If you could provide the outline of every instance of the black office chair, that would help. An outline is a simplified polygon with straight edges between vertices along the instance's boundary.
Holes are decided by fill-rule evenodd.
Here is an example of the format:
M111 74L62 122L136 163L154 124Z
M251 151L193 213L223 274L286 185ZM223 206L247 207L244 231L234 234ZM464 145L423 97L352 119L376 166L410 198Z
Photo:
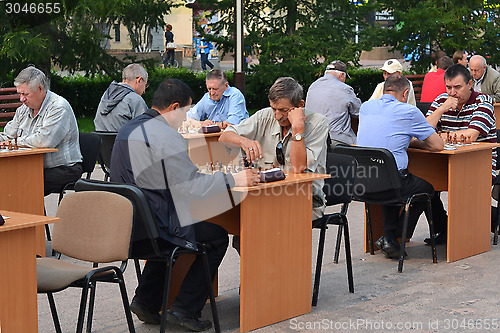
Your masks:
M425 213L430 229L431 245L433 262L437 263L435 240L435 234L432 220L431 197L426 193L422 193L416 194L408 198L403 198L400 191L401 187L401 183L396 163L393 155L389 150L380 148L372 148L356 146L336 146L333 152L352 156L358 161L358 173L356 179L353 196L353 200L365 202L365 209L370 253L374 254L373 238L370 215L370 204L383 205L392 205L404 207L404 218L400 256L398 268L398 272L402 272L404 259L407 234L409 213L410 205L417 201L424 201L427 203Z
M104 178L105 181L108 181L110 175L109 173L110 167L110 163L112 151L117 134L117 132L112 132L94 131L93 133L98 134L102 141L102 144L100 152L97 160L101 167L105 175Z
M327 158L327 172L331 174L331 178L325 180L325 184L323 190L326 196L327 206L342 204L340 213L326 214L320 218L313 221L313 228L321 229L318 249L317 260L312 301L312 306L316 306L318 298L321 272L326 231L329 225L339 225L336 244L335 259L338 263L338 257L341 241L342 230L343 230L346 255L346 261L348 278L349 292L354 293L354 287L351 254L347 215L348 206L352 198L352 194L357 168L357 163L355 159L349 156L333 153L328 153Z
M190 254L201 255L203 259L206 278L206 282L209 287L209 294L214 325L216 332L220 332L220 327L208 262L208 258L205 246L202 244L197 244L199 250L193 250L174 245L168 249L160 248L158 244L159 234L155 217L143 192L137 187L132 185L112 183L95 180L88 180L80 179L75 185L75 192L86 191L104 191L116 193L126 197L132 202L134 209L134 221L132 237L133 239L130 258L134 259L136 270L137 278L140 279L140 271L139 260L158 260L167 261L167 271L163 299L163 308L161 320L160 332L164 333L166 328L166 321L167 313L166 308L168 303L171 278L171 269L178 257L185 254ZM145 240L150 246L150 251L143 251L143 246ZM135 247L140 241L142 248Z
M418 109L422 112L424 116L426 115L432 103L426 102L417 102L416 105Z
M79 143L80 149L82 156L82 165L83 173L86 173L86 179L90 179L96 163L97 157L99 153L101 146L101 140L99 136L95 134L91 133L87 133L79 132ZM66 184L60 192L52 192L59 194L58 203L60 203L67 190L74 190L74 183L73 182ZM45 228L48 241L51 241L50 229L46 223Z

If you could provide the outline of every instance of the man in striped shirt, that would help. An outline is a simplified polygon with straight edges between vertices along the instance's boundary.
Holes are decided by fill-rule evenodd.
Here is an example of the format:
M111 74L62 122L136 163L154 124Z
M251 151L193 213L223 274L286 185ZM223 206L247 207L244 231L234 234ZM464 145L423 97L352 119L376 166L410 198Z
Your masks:
M463 134L466 138L470 136L472 141L496 143L496 129L494 111L491 97L485 94L479 93L472 90L473 84L472 78L470 72L463 66L459 64L455 64L446 70L444 78L447 92L440 95L434 100L427 113L427 120L432 126L441 131L444 139L448 130L459 137ZM437 234L436 243L446 243L447 216L440 200L433 200L433 216ZM496 173L496 158L497 154L496 149L492 149L492 176L495 177ZM430 243L430 239L426 239L426 243ZM439 197L439 191L435 193Z

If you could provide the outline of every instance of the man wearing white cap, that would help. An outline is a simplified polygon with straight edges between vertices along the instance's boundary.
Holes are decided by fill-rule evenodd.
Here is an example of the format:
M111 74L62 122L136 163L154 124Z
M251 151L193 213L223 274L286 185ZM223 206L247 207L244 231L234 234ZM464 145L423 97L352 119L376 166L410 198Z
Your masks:
M342 143L352 145L356 143L356 136L351 127L351 117L358 118L359 110L361 103L361 99L357 98L352 87L346 84L345 81L348 76L347 67L342 61L332 61L326 68L324 76L312 83L308 90L305 104L305 108L314 112L322 114L326 116L329 124L329 133L333 144L337 144Z
M382 68L380 68L383 72L384 82L379 83L375 89L369 100L379 99L382 97L384 88L384 83L387 78L391 75L397 73L402 75L403 68L400 62L396 59L388 59L384 64ZM410 89L408 98L407 103L416 106L416 101L413 86L410 80Z

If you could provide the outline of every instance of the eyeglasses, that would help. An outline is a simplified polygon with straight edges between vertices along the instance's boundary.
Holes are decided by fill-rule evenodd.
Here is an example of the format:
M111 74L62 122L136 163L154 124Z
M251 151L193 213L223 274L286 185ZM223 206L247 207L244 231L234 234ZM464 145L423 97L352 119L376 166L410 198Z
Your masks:
M145 83L145 88L148 88L149 86L149 85L146 80L145 81L143 77L136 77L141 79L138 81L141 82L141 81Z
M276 112L287 113L291 111L291 110L295 108L296 107L293 107L285 109L276 109L272 107L271 108L273 112Z
M281 141L279 141L276 147L276 154L277 160L280 165L285 165L285 158L283 150L283 142Z

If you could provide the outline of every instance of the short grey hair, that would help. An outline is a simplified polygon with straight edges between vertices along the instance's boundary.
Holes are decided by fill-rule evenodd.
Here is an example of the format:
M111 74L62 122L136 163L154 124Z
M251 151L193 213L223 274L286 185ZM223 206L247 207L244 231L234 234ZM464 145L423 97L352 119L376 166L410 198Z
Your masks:
M122 73L122 80L127 81L134 81L136 78L141 77L145 80L149 79L148 78L148 73L141 64L133 63L125 67Z
M271 87L268 95L269 101L276 102L281 99L288 99L293 106L297 107L303 99L303 89L301 85L297 81L291 77L279 77L274 83Z
M33 66L29 66L21 71L15 79L13 84L17 87L23 84L27 84L31 91L36 91L38 88L38 86L41 86L45 93L50 89L50 82L47 76L40 70Z
M211 80L218 80L223 84L225 84L227 82L228 82L226 74L222 70L218 69L212 69L206 76L206 81Z

